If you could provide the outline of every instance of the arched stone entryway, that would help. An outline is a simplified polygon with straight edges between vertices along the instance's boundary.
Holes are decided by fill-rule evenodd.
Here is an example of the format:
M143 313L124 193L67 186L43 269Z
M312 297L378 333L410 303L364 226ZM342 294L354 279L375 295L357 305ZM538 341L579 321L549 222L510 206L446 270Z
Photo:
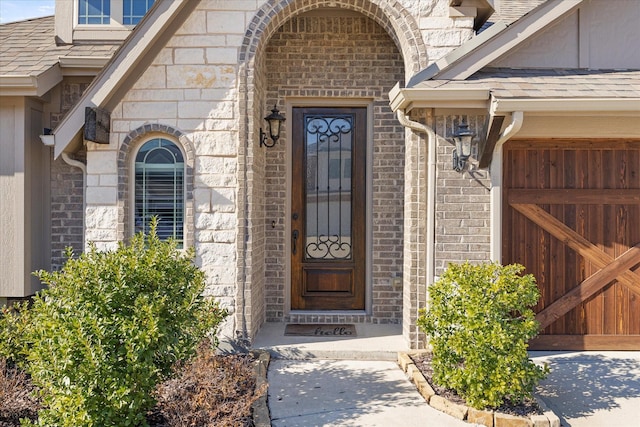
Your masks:
M369 237L371 270L366 315L351 316L347 321L398 323L402 316L402 293L399 281L402 271L402 208L404 151L404 130L396 123L388 105L387 92L396 82L412 75L427 64L426 50L413 16L398 4L379 0L312 1L306 0L269 1L257 12L249 25L240 54L239 97L240 141L239 164L239 208L238 307L238 333L246 337L253 337L263 321L307 321L307 317L288 313L288 289L286 241L287 237L287 170L289 161L286 135L271 149L259 148L258 136L268 104L279 103L292 99L322 99L327 102L351 99L368 100L372 131L370 146L371 165L369 191L372 197ZM303 55L314 36L313 50L326 53L338 46L346 54L339 58L328 58L324 67L309 69L310 85L300 81L288 84L301 65L281 58ZM357 69L361 70L352 75L350 82L336 80L339 71ZM376 59L369 63L354 53L361 48ZM299 37L305 41L299 45L285 42L288 37ZM376 68L368 76L362 67ZM353 39L355 33L363 38L360 42Z

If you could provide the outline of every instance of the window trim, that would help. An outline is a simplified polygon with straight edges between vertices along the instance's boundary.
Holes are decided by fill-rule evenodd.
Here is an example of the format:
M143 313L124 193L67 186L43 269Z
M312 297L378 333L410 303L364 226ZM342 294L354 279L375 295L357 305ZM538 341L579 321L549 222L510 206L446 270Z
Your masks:
M111 10L112 2L111 0L100 0L103 7L100 15L89 15L89 2L92 0L76 0L76 12L75 21L76 25L80 25L84 26L89 25L94 26L102 26L111 24L112 14ZM99 23L91 23L85 22L83 23L79 22L81 18L85 18L87 21L91 18L98 18L102 21L108 21L108 23L103 22ZM86 8L86 14L82 15L80 13L81 8L81 4L85 4ZM107 5L109 10L108 14L104 14L105 5Z
M108 0L110 3L110 18L108 23L102 24L83 24L79 23L80 0L73 0L69 3L73 4L67 11L73 15L65 19L70 25L72 41L81 40L98 40L113 41L124 40L131 32L137 24L127 25L124 24L124 0ZM146 13L152 8L157 0L151 4Z
M133 9L133 5L136 0L127 0L122 0L122 5L121 10L122 8L121 21L122 25L129 27L135 27L143 18L148 12L151 8L156 0L139 0L145 2L146 6L145 12L142 16L134 15ZM128 15L125 9L125 1L131 1L131 15ZM135 20L137 17L137 21L134 23L125 23L125 19L130 19Z
M136 159L142 147L149 142L157 139L164 140L176 146L182 156L182 239L178 240L179 244L179 248L184 249L190 244L187 225L188 205L189 197L187 181L189 179L188 170L188 162L189 162L185 148L177 139L167 134L154 132L145 135L137 140L130 152L130 160L127 165L129 177L129 202L130 206L129 213L129 230L128 235L133 236L136 232Z

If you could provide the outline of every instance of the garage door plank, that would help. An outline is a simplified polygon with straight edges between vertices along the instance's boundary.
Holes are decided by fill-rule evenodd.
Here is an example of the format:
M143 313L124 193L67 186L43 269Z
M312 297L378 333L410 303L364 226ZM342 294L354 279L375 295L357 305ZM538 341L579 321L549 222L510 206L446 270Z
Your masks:
M588 259L599 268L604 268L610 263L614 261L613 257L601 251L599 248L538 206L529 204L513 204L511 206L571 248L580 255ZM631 271L627 270L618 275L617 280L621 283L625 284L632 291L640 295L640 275Z
M609 264L587 279L586 279L579 285L536 315L536 319L540 324L540 328L544 329L556 320L587 299L599 291L623 272L631 268L640 262L640 243L628 250Z

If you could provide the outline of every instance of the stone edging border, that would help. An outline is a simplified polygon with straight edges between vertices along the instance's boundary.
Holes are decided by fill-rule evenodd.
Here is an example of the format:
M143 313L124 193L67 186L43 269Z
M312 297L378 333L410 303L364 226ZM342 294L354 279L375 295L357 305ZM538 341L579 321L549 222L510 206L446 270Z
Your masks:
M535 398L543 411L543 415L532 415L528 417L523 417L492 411L479 410L452 402L445 398L436 394L421 372L415 365L410 355L417 355L425 351L408 353L398 352L398 364L414 384L419 392L430 406L455 418L487 427L561 427L559 417L552 411L538 398Z
M256 377L256 390L262 387L266 388L264 392L252 405L252 417L255 427L271 427L270 415L267 402L268 392L267 372L271 357L269 352L265 350L254 350L250 353L255 357L254 366L254 373Z

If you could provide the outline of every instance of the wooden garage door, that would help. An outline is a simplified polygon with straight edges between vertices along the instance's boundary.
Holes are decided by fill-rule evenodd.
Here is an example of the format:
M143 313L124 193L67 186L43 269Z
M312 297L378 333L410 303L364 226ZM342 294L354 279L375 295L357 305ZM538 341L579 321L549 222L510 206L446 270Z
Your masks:
M554 141L511 141L505 145L503 187L503 263L519 263L525 265L527 272L535 275L541 292L541 299L535 310L543 330L540 336L531 342L531 349L640 349L640 141Z

